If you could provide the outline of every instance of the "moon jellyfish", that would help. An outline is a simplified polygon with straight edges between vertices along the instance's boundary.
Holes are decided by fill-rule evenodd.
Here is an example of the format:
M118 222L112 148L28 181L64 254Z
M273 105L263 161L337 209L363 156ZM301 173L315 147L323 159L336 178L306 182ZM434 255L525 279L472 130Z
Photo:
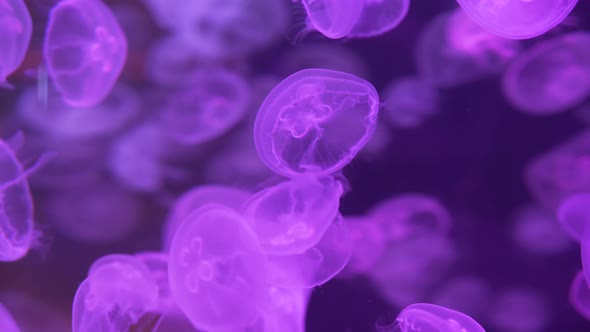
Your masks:
M569 300L570 304L578 314L585 318L585 319L590 320L590 289L584 275L583 271L579 270L576 274L574 278L571 283L569 294Z
M164 86L175 87L180 85L184 85L191 82L194 75L204 65L203 61L195 50L183 39L175 35L157 41L149 48L145 65L145 72L150 81Z
M502 85L504 95L512 106L521 112L533 115L542 115L555 114L566 110L585 100L590 94L590 32L572 32L536 44L513 61L504 74Z
M202 68L195 74L190 84L180 91L179 95L172 95L161 111L161 121L165 135L170 137L177 142L186 145L194 145L203 143L218 137L225 133L243 119L249 105L249 89L244 79L237 74L221 68Z
M535 254L549 255L562 253L572 248L573 241L571 240L553 215L537 206L527 206L518 210L515 217L512 232L512 236L515 243L528 252Z
M520 44L516 41L505 39L488 32L478 26L460 9L441 13L428 23L418 37L416 45L416 65L420 76L436 87L451 87L472 82L500 72L512 58L520 52Z
M140 322L143 316L153 310L157 305L158 289L147 268L135 257L126 255L109 255L101 258L93 264L87 277L79 287L74 298L72 314L72 332L93 331L127 331Z
M99 0L65 0L59 2L51 11L44 41L44 57L47 67L47 71L56 89L61 95L65 102L74 106L86 107L98 104L110 93L124 66L127 55L127 40L119 24L110 9Z
M447 235L450 231L452 224L452 219L448 211L439 200L434 197L425 194L415 193L407 193L392 197L376 204L370 211L369 216L381 226L386 239L402 239L409 236L425 234L434 234Z
M400 24L407 15L410 5L410 0L356 0L363 3L362 13L347 36L354 38L368 38L378 36L392 30Z
M325 175L336 172L349 163L370 139L375 129L379 108L379 96L371 83L350 74L322 69L305 69L290 76L277 85L269 94L259 110L254 127L254 138L259 156L268 167L277 173L289 177L295 177L304 174Z
M141 201L137 196L125 191L113 184L107 183L96 183L90 186L83 186L76 188L63 188L51 192L39 201L42 213L42 218L53 225L63 235L71 239L88 243L108 243L121 240L133 232L139 225L142 215Z
M345 276L368 273L382 257L385 249L386 239L379 224L372 218L363 216L356 217L346 216L344 222L349 230L352 251L350 259L343 272Z
M364 5L364 0L346 0L342 1L330 0L300 0L307 14L307 18L306 23L307 27L316 30L325 36L332 39L338 39L346 36L351 32L361 16Z
M23 0L0 0L0 47L2 50L0 57L0 84L6 84L7 77L15 71L20 66L23 61L30 43L33 28L30 14Z
M524 332L543 331L547 324L551 318L551 313L549 305L544 297L535 290L523 287L505 290L496 295L496 299L493 300L488 313L488 321L491 329L509 332Z
M333 178L298 178L294 180L290 180L268 188L256 193L245 203L243 214L252 229L256 234L264 251L271 254L285 255L301 253L312 247L318 243L338 213L339 201L343 191L342 183Z
M585 131L556 146L536 157L526 166L525 173L525 180L528 190L540 205L553 213L562 201L569 196L576 193L590 191L590 140L590 131Z
M457 0L466 13L470 15L477 23L490 32L503 37L513 39L526 39L538 36L546 32L561 23L579 1L575 0L565 0L561 1L545 0L536 1L520 0Z
M472 276L459 276L446 281L439 289L435 291L431 303L464 313L474 318L478 319L485 316L492 297L492 290L489 284L481 278Z
M142 262L149 271L152 278L156 284L158 296L158 303L156 311L163 314L176 307L176 305L170 291L168 276L168 261L169 257L166 253L158 252L141 252L134 255L140 262Z
M438 90L431 86L429 82L418 77L404 77L391 81L384 89L382 95L384 106L383 116L393 127L410 128L415 127L420 125L428 118L439 112L440 108L439 103L440 96Z
M328 228L319 242L313 247L300 254L286 255L268 255L268 268L270 276L270 283L280 287L292 289L305 288L312 288L324 284L340 272L347 264L351 256L352 247L348 229L339 215Z
M168 250L175 235L182 222L191 214L200 208L208 204L219 204L233 209L236 211L240 211L244 203L250 198L251 194L247 191L230 186L216 185L201 185L190 190L181 195L175 202L165 224L163 232L163 241L165 250Z
M0 303L0 329L4 332L21 332L21 331L11 314L4 305Z
M50 98L47 103L39 99L36 89L30 88L26 90L19 96L17 105L18 115L25 125L52 137L52 139L89 139L112 134L117 132L123 128L139 115L142 104L139 97L133 89L122 84L118 84L104 101L94 107L75 107L64 103L61 98Z
M568 197L561 203L557 211L557 219L562 228L574 239L579 242L587 238L590 238L590 193L579 193Z
M425 332L485 332L484 328L472 318L460 312L437 305L426 303L415 303L408 306L401 311L396 320L397 326L401 332L412 332L416 331Z
M230 208L217 205L208 205L191 214L181 225L175 235L170 249L169 272L170 289L177 304L193 323L197 327L208 330L219 330L239 328L251 325L259 315L260 309L267 299L266 259L257 242L256 236L248 227L244 219L236 212Z
M279 287L268 287L269 297L268 303L261 313L260 317L253 325L246 329L247 331L264 332L271 332L275 331L288 332L305 332L305 315L307 310L308 290L279 288Z

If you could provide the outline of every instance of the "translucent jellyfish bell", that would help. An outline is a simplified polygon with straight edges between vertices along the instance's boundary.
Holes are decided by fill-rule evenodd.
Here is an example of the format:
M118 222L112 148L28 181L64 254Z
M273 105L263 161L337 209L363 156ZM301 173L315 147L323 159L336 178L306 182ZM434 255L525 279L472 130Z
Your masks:
M513 61L505 72L502 83L503 92L509 103L516 109L524 113L535 115L544 115L555 114L566 110L585 100L590 94L590 32L580 31L562 35L540 42L523 53Z
M586 319L590 321L590 289L584 275L583 271L579 270L576 274L570 286L569 299L570 304L576 312Z
M386 239L379 224L372 218L363 216L357 217L345 216L344 221L349 230L352 249L351 257L343 272L347 275L363 274L369 272L381 258L385 249Z
M233 209L236 211L240 211L244 203L250 198L251 194L247 191L235 187L219 185L200 185L184 193L176 200L164 226L163 237L164 249L169 250L173 238L181 224L188 216L200 208L208 204L219 204Z
M410 0L360 0L363 4L362 14L358 19L355 25L347 36L354 38L369 38L381 35L393 29L399 25L407 15L410 5Z
M577 0L565 0L561 1L547 0L532 1L524 0L456 0L463 8L476 22L489 31L495 34L506 38L517 39L526 39L535 37L544 33L561 23L571 11L577 3Z
M364 0L346 0L342 1L332 0L300 0L307 14L307 24L309 28L313 28L329 38L336 39L347 36L351 32L361 16L364 5Z
M74 106L92 106L98 104L110 93L124 66L127 55L127 40L115 17L108 7L99 0L65 0L59 2L51 11L44 41L44 56L47 67L47 71L56 89L62 96L65 102Z
M370 139L375 129L379 108L379 97L371 83L350 74L322 69L304 69L290 76L277 85L269 94L259 110L254 127L254 138L259 156L270 169L282 175L293 177L304 174L327 175L340 170L354 158L358 152Z
M4 305L0 303L0 329L4 332L21 332L20 328L19 327L14 319L11 314Z
M343 191L342 183L332 178L299 178L284 182L256 193L245 203L243 214L249 225L257 235L261 246L266 253L285 255L302 253L318 243L338 213L339 201Z
M257 242L256 235L250 230L241 216L230 208L217 205L208 205L191 214L181 225L172 242L169 264L169 278L172 295L181 309L197 327L208 330L236 329L250 325L256 320L262 306L267 300L266 259Z
M449 332L485 332L484 328L472 318L460 312L437 305L425 303L416 303L408 306L400 312L396 320L399 329L403 332L413 332L417 331L424 332L438 332L442 331Z
M383 114L385 120L395 127L408 128L416 127L423 123L426 119L432 116L440 110L439 103L440 96L438 90L433 87L429 82L419 77L404 77L391 81L384 89L382 95L384 106Z
M512 231L512 236L514 240L520 247L533 254L542 254L546 255L562 253L572 248L573 241L569 238L567 233L559 224L554 215L537 206L527 206L520 209L516 214Z
M30 43L33 28L30 14L23 0L0 0L0 47L2 50L0 57L0 84L6 84L7 77L15 71L20 66L23 61Z
M158 289L147 268L136 257L125 255L109 255L101 258L94 263L89 271L88 278L82 282L77 291L73 302L72 321L73 332L79 332L97 330L120 331L127 331L133 326L139 323L143 316L156 308L157 304Z
M192 78L201 66L205 65L203 61L196 50L183 39L176 35L155 41L149 50L146 56L145 70L146 76L153 82L165 86L174 87L186 84L192 80Z
M590 237L590 193L579 193L568 197L561 203L557 211L557 219L562 228L573 238L577 241L580 242Z
M543 295L537 291L526 287L519 288L507 289L497 293L489 309L488 318L490 329L509 332L530 332L543 331L547 324L550 320L552 315L549 304Z
M180 91L179 95L172 95L162 111L161 119L165 134L181 144L190 145L200 144L220 136L236 125L245 115L249 105L250 92L245 80L236 73L220 68L201 68L193 77L190 84Z
M176 305L170 291L168 276L168 254L160 252L141 252L133 255L146 266L157 287L158 295L158 303L156 311L159 313L163 314L169 311L176 309Z

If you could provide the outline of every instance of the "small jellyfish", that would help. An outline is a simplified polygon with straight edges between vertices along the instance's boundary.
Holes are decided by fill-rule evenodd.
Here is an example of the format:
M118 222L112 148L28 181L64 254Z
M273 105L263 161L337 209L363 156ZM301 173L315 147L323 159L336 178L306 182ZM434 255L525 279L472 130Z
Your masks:
M170 289L178 306L197 327L207 330L218 330L235 329L251 325L257 319L261 308L267 300L268 292L266 259L257 242L256 236L248 227L245 220L236 212L230 208L217 205L208 205L191 214L181 225L174 238L170 249L169 272Z
M436 87L451 87L472 82L500 72L512 58L520 52L520 44L516 41L505 39L488 32L478 26L459 8L455 10L441 13L428 23L418 37L416 45L416 65L420 76L425 80Z
M195 73L190 83L177 94L172 94L161 110L160 120L164 133L178 143L185 145L195 145L204 143L220 136L228 131L243 119L248 109L250 93L244 78L238 74L222 68L202 68Z
M339 201L343 191L342 183L333 178L298 178L294 180L290 180L268 188L256 193L245 203L243 213L244 217L248 222L253 231L257 234L261 246L266 253L282 255L286 255L302 253L318 243L338 213Z
M288 255L268 255L268 268L270 276L270 283L279 287L291 289L311 288L322 285L327 282L343 270L351 256L352 246L348 229L341 216L337 216L328 228L319 242L313 247L300 254Z
M51 11L44 41L44 56L47 67L47 71L56 89L61 95L65 102L73 106L88 107L100 103L110 92L118 78L125 64L127 55L127 40L119 24L110 9L99 0L65 0L59 2Z
M142 318L157 307L158 288L149 271L142 262L133 256L125 255L107 255L94 262L89 272L88 276L80 285L74 298L72 314L72 332L99 331L128 331L134 326L142 324Z
M163 235L164 250L168 250L175 235L182 222L191 214L200 208L208 204L219 204L233 209L236 211L241 211L243 204L250 198L251 194L247 191L235 187L219 185L201 185L190 190L181 195L175 202L164 226Z
M570 304L578 314L585 318L585 319L590 320L590 288L584 276L583 271L579 270L576 274L571 284L569 294L569 300Z
M204 64L204 60L199 56L197 51L183 39L175 35L158 40L151 46L148 52L144 70L149 80L160 85L170 87L175 87L189 83L198 71Z
M488 317L490 328L494 330L510 332L530 332L543 331L547 324L551 318L551 312L548 301L536 290L524 287L504 290L498 293L489 308Z
M14 319L9 311L4 305L0 303L0 330L4 332L21 332L21 331L17 323Z
M345 216L344 222L349 230L352 252L350 259L344 270L344 276L351 276L368 273L381 258L385 249L386 239L379 224L373 218L366 216Z
M463 313L437 305L426 303L415 303L408 306L401 311L396 320L396 324L401 332L457 332L485 332L484 328L472 318Z
M0 0L0 48L3 52L0 56L0 85L6 85L6 79L11 74L20 66L23 61L30 43L33 28L30 14L24 1L22 0Z
M512 232L512 237L516 244L526 251L534 254L549 255L562 253L572 248L573 242L559 224L555 217L550 213L537 206L525 206L517 211L514 221Z
M439 289L435 291L431 303L464 313L476 319L479 319L486 316L488 306L492 298L492 290L489 284L484 280L478 277L472 276L458 276L446 281Z
M300 0L307 14L306 24L308 28L316 30L325 36L332 39L338 39L347 36L353 29L359 20L363 11L364 4L364 0Z
M258 112L254 128L254 138L259 156L268 167L277 173L289 177L299 176L303 174L327 175L338 171L351 161L370 139L375 129L379 110L379 97L374 87L368 82L351 74L323 69L304 69L290 76L277 85L269 94Z
M574 136L536 157L527 164L525 171L525 180L528 190L539 204L544 208L551 212L555 212L562 201L573 194L577 193L590 191L590 156L589 152L590 146L590 131L585 131Z
M557 211L557 219L564 231L574 239L579 242L590 237L590 193L579 193L568 197L561 202Z
M590 33L580 31L562 35L540 42L523 53L512 62L504 74L502 84L503 92L509 103L517 110L524 113L534 115L550 115L564 111L584 101L590 94Z
M347 35L347 37L358 38L368 38L381 35L396 28L403 20L407 15L410 5L410 0L360 0L363 4L362 12L352 29Z
M505 38L516 39L526 39L538 36L546 32L561 23L576 5L579 0L565 0L561 1L545 0L536 1L526 0L457 0L466 13L470 15L477 23L490 32Z
M393 127L412 128L420 125L428 118L439 112L440 108L439 104L440 100L439 92L427 81L419 77L405 77L393 80L384 89L382 95L384 106L382 113L385 121L389 122Z

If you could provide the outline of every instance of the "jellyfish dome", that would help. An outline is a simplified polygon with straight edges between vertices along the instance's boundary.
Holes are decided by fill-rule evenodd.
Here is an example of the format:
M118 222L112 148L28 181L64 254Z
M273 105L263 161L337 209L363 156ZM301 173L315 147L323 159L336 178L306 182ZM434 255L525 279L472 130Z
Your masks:
M0 57L0 83L5 83L7 77L15 71L20 66L23 61L31 39L33 27L31 17L24 0L2 0L0 3L0 47L2 50Z
M57 90L62 96L65 102L71 105L86 107L98 104L109 94L118 78L125 64L127 55L127 40L122 29L110 9L100 0L65 0L59 2L51 11L44 41L44 56L48 74Z
M457 0L463 9L479 24L486 29L495 34L510 39L526 39L535 37L540 35L560 24L577 4L578 0L537 0L533 1L523 0Z
M408 306L401 311L396 320L401 332L437 332L441 331L450 332L485 332L484 328L472 318L460 312L437 305L426 303L415 303Z
M367 143L375 130L379 108L379 97L372 84L351 74L323 69L304 69L288 77L276 86L267 97L258 112L254 127L254 138L259 156L269 168L279 174L289 177L295 177L303 174L326 175L336 172L348 164Z
M439 101L440 98L438 90L433 87L429 82L419 77L403 77L394 80L387 85L382 93L384 106L384 114L385 120L395 127L408 128L416 127L435 114L440 110Z
M318 31L328 38L335 39L341 38L348 35L356 24L361 16L364 1L360 0L346 0L342 1L334 0L300 0L307 14L307 26Z
M350 32L347 36L354 38L368 38L380 35L392 30L400 24L406 16L410 7L410 0L360 0L363 4L362 12L356 23Z

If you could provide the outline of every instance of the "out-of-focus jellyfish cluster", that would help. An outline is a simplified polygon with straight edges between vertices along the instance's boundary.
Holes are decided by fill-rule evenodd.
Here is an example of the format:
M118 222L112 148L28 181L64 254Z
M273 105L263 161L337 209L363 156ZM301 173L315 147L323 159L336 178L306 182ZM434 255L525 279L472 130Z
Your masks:
M573 0L445 0L430 2L393 0L0 0L0 332L519 332L590 331L590 14L590 2Z

